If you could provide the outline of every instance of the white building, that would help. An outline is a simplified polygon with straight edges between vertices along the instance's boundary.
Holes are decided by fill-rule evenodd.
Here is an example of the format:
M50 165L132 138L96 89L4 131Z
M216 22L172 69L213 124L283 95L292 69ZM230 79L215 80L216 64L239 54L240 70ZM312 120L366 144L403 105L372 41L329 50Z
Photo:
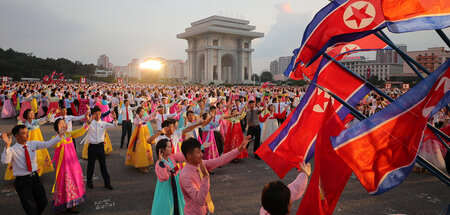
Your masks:
M275 75L279 73L278 70L279 72L278 67L278 62L277 60L273 60L273 62L272 60L270 64L270 68L269 70L272 75Z
M263 37L264 33L254 32L257 27L249 25L250 21L220 16L213 16L191 23L190 27L186 28L184 33L178 34L176 38L188 40L188 49L186 49L188 56L188 67L187 76L189 81L195 83L208 83L212 82L219 83L251 83L252 69L252 62L251 57L253 50L251 47L251 40Z
M115 66L113 71L114 71L115 76L118 78L122 78L126 77L127 67L125 66Z
M129 77L137 78L140 79L141 77L141 72L139 66L139 59L135 58L133 59L132 59L131 63L129 63L126 67L126 73L128 76Z
M186 81L187 80L186 71L186 62L185 62L181 60L167 60L166 63L166 78L170 79L171 80L182 81Z
M107 77L111 75L113 75L113 71L104 70L96 69L94 75L94 76L99 77L103 77L103 78Z
M339 61L345 66L357 74L364 78L367 78L373 76L377 76L379 80L385 80L385 81L390 79L390 75L402 74L403 70L403 65L396 63L378 63L374 60L368 60L363 56L356 57L349 57Z

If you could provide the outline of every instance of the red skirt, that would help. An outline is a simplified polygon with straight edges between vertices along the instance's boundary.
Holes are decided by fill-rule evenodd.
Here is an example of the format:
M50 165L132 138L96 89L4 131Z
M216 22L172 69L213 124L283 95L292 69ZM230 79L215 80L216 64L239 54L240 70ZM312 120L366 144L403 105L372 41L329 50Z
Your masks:
M239 147L242 143L244 138L240 123L232 123L228 128L227 137L226 135L224 149L224 153L226 153L235 149ZM245 150L240 153L241 154L235 158L239 159L248 157L248 154L247 149L243 149Z

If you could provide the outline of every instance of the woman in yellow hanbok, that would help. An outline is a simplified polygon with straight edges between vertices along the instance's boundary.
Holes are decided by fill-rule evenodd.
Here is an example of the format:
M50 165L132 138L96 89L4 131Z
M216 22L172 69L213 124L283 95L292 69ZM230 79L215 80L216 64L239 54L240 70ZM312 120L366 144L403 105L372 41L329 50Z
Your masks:
M154 163L151 145L147 143L147 139L150 137L150 133L147 124L151 120L155 118L157 111L148 116L144 118L144 108L140 107L136 111L137 115L133 122L135 128L131 136L127 151L125 163L127 165L133 166L139 169L144 172L149 172L147 167Z
M52 111L47 117L45 117L38 119L34 119L35 114L32 109L28 109L24 111L24 112L22 117L26 120L24 124L27 128L29 132L29 141L44 141L42 135L40 128L40 125L44 124L49 121L53 113ZM54 171L50 156L47 149L39 149L36 153L38 169L37 171L40 176L45 173ZM4 180L10 180L14 179L12 166L9 163L5 173Z

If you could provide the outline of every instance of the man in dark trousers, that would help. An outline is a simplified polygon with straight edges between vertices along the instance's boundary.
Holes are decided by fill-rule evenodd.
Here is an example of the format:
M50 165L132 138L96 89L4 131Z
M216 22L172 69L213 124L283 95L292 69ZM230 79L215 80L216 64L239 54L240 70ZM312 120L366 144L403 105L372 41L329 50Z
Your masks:
M120 148L122 148L124 144L125 136L127 136L127 148L129 143L129 142L132 132L133 114L133 110L137 109L140 106L130 107L130 103L128 100L124 100L124 107L120 107L119 111L119 114L122 114L122 130L121 143Z
M255 158L259 160L259 156L255 154L256 150L260 147L261 128L259 124L259 115L263 110L255 108L255 102L256 101L252 100L248 102L249 111L248 109L247 111L246 116L248 128L247 133L247 135L250 135L254 141L254 146L253 150ZM248 144L247 147L248 149Z
M89 141L88 154L87 179L87 184L88 188L93 189L93 185L92 180L96 158L99 162L102 176L104 181L104 185L106 189L112 190L113 188L110 183L110 178L107 170L105 156L104 145L105 133L106 129L113 128L117 127L117 122L115 113L113 110L111 113L112 118L114 119L114 123L109 123L101 120L101 109L97 106L93 108L92 115L92 121L88 129L87 138L88 143Z
M28 141L28 129L23 125L17 125L12 129L12 133L18 142L11 147L12 138L6 133L2 133L2 138L6 144L5 148L1 156L1 163L6 164L11 163L14 170L13 174L16 178L14 182L14 185L25 213L29 215L35 215L42 214L46 207L48 202L45 190L40 180L37 170L37 161L36 152L37 150L51 147L57 144L65 134L68 126L63 125L59 130L58 135L49 141L44 142L38 141Z

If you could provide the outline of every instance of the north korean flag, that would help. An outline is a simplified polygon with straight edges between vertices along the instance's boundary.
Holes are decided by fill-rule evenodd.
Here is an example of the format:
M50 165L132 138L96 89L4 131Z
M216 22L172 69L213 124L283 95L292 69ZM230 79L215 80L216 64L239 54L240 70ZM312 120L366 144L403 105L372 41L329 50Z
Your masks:
M340 135L332 139L333 146L338 155L342 158L353 171L359 179L361 183L369 193L374 195L383 193L401 183L406 179L414 164L423 138L427 122L436 112L449 104L450 100L450 61L449 59L434 72L381 111L343 131Z
M383 13L381 9L381 0L336 0L331 2L317 13L305 30L300 48L297 56L295 60L295 65L298 65L300 61L308 66L318 58L328 47L333 46L339 43L345 43L356 40L385 27L385 21Z

